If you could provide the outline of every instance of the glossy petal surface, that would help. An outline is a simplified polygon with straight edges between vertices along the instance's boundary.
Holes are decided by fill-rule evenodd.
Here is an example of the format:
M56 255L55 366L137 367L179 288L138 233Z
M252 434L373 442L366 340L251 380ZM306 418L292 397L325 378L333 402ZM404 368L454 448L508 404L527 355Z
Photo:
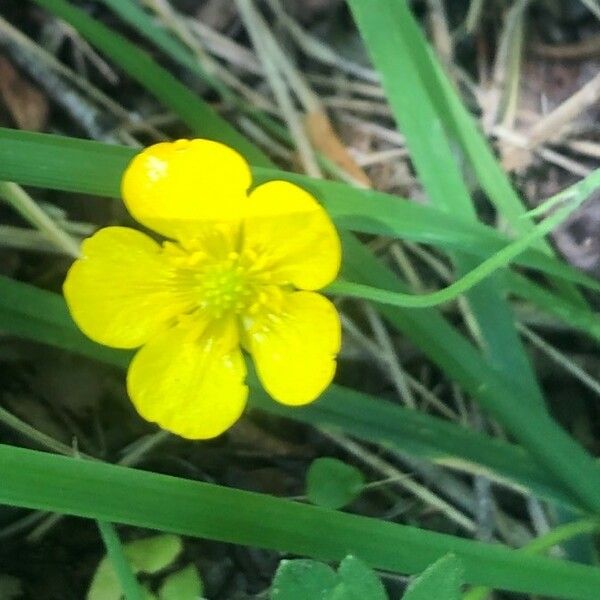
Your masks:
M292 292L284 296L281 310L276 314L263 314L246 323L245 343L255 362L259 377L266 390L275 400L288 405L302 405L315 400L332 381L336 367L335 356L339 350L341 341L341 329L339 317L335 306L323 296L310 292Z
M311 194L296 185L283 181L272 181L259 186L250 194L243 231L245 247L253 250L273 273L274 281L292 284L301 289L314 290L321 288L333 281L339 271L341 258L341 247L339 237L328 215Z
M169 237L180 239L193 236L194 232L215 222L238 220L242 215L247 198L246 194L251 184L251 174L248 164L240 154L227 146L211 140L198 139L161 143L151 146L136 156L129 165L122 179L122 194L128 210L136 220L150 228Z
M145 234L126 227L109 227L100 230L82 244L82 256L74 262L69 271L63 287L66 300L73 319L84 333L96 342L118 348L135 348L146 342L187 306L186 302L176 294L170 285L171 267L164 257L160 246Z
M189 439L208 439L218 436L234 424L240 417L245 407L248 391L244 382L246 370L243 358L229 327L224 331L222 325L210 327L200 339L190 336L183 327L175 328L161 334L138 351L130 366L127 381L128 391L134 405L141 416L167 430Z

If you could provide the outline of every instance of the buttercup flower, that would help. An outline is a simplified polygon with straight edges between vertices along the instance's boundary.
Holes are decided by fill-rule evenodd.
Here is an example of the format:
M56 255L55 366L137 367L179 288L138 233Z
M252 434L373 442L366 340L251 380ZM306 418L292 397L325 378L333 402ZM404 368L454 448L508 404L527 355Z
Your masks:
M128 166L122 181L122 193L127 209L138 222L168 239L160 243L140 231L125 227L109 227L101 229L82 244L82 255L70 268L63 289L73 319L89 338L114 348L138 348L127 373L127 390L140 416L186 438L201 439L215 437L231 426L242 414L248 394L242 348L251 355L264 388L275 400L288 405L303 405L316 399L332 380L342 335L338 313L328 298L314 292L330 283L339 271L341 253L338 235L325 211L308 192L286 181L270 181L250 191L251 175L247 162L233 149L213 141L198 139L156 144L139 153Z

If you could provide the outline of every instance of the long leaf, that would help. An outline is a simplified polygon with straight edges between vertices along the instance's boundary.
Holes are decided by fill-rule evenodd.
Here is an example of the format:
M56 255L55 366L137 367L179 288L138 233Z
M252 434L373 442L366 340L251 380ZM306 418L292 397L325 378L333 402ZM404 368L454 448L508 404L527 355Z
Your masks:
M443 120L443 112L438 109L423 79L427 65L418 60L419 53L427 53L426 45L422 39L411 35L410 13L406 3L395 0L373 0L368 3L357 0L348 0L354 17L371 57L381 76L383 87L395 118L405 136L412 161L432 203L439 208L456 213L469 220L476 220L476 213ZM485 349L494 367L519 379L535 406L543 410L544 400L516 329L511 311L504 296L504 281L500 273L487 279L467 294L473 315L477 322ZM472 257L457 253L453 259L461 275L477 266Z
M312 178L271 168L253 167L253 173L257 183L275 179L286 179L310 190L324 205L339 228L365 233L393 237L426 243L448 250L456 250L486 257L504 248L511 241L490 227L477 223L471 223L434 208L413 203L385 193L354 188L344 184ZM0 180L13 181L20 184L119 198L120 181L124 168L138 150L131 148L66 137L0 128ZM525 252L514 262L600 291L600 284L592 278L536 250Z
M498 418L548 471L554 474L589 511L600 512L600 470L590 457L548 416L535 408L518 381L506 379L500 373L489 370L489 365L460 334L446 325L442 317L434 311L426 309L426 320L422 319L423 312L400 309L386 305L378 305L378 309L396 328L407 336L446 372L450 373L492 413ZM380 261L364 259L360 262L354 261L345 265L344 274L349 280L362 281L373 286L392 291L406 290ZM344 234L344 252L352 254L360 243Z
M463 562L465 582L514 591L575 600L596 600L600 582L600 570L559 560L529 556L494 545L484 544L373 519L291 502L273 497L96 462L80 460L0 445L0 463L3 473L0 499L2 503L121 523L240 544L246 544L328 560L340 560L349 553L359 556L373 567L404 573L418 573L448 552L455 554Z

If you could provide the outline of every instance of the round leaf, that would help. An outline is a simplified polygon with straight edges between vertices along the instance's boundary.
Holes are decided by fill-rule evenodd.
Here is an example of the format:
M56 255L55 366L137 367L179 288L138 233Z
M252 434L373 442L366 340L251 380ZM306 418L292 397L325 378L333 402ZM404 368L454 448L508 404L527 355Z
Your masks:
M343 585L347 591L345 596L343 596L344 600L363 600L368 598L370 600L387 600L387 594L383 585L374 570L356 557L349 555L340 564L338 571L338 575L341 579Z
M203 585L198 573L194 565L189 565L183 569L172 574L166 578L160 589L159 594L160 600L196 600L203 595Z
M301 560L285 560L280 563L272 583L270 600L328 600L338 581L338 576L328 565L316 561L300 559Z
M418 577L411 584L404 595L403 600L430 600L435 597L438 600L460 600L463 569L461 562L455 555L448 554L430 566Z
M362 491L364 483L364 477L359 470L336 459L327 457L316 459L311 465L307 474L307 497L314 504L328 508L337 509L344 507L354 500Z

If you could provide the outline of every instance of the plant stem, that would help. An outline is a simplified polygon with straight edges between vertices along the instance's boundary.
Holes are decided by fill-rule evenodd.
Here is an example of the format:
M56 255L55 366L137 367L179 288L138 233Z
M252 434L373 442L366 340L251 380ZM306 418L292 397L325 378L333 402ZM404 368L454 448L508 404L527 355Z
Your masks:
M111 561L119 580L124 595L127 600L143 600L143 596L137 580L125 555L121 543L114 527L111 523L98 520L97 522L99 530L107 551L107 554Z

